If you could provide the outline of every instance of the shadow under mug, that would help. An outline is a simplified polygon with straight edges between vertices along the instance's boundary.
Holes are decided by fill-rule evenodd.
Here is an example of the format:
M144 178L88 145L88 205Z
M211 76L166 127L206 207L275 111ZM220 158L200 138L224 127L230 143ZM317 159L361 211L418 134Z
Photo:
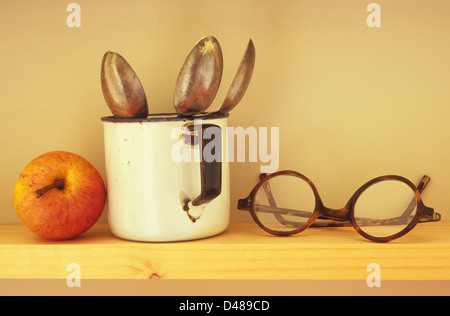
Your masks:
M106 176L108 221L113 234L120 238L137 241L162 242L198 239L216 235L226 230L229 224L230 206L229 165L225 158L226 152L226 132L228 114L217 116L200 115L189 117L182 117L175 114L154 114L145 119L139 118L128 119L103 116Z

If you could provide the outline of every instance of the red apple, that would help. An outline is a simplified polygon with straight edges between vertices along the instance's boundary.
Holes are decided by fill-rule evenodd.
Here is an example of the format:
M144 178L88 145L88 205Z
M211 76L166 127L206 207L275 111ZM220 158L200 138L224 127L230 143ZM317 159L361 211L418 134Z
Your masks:
M14 190L14 206L23 223L34 233L46 239L59 240L69 239L81 235L94 225L103 211L106 195L105 186L101 176L93 165L79 155L63 151L56 151L43 154L32 160L25 168L20 175Z

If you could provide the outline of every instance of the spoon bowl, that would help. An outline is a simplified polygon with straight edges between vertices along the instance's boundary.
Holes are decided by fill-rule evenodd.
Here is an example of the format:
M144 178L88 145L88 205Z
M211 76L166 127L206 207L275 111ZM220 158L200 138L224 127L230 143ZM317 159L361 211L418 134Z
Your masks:
M117 117L128 118L144 118L148 116L148 107L145 92L141 83L135 72L126 60L120 55L116 53L108 51L103 57L101 71L101 81L103 94L106 102L113 115Z
M247 89L251 79L253 72L255 61L255 48L253 43L251 39L250 39L245 52L238 69L223 103L220 109L217 113L221 114L230 112L241 100L245 93Z
M223 57L220 45L216 38L212 36L208 36L201 39L193 48L187 57L178 76L174 96L174 108L177 113L183 115L193 115L205 111L212 103L216 95L220 85L223 69Z

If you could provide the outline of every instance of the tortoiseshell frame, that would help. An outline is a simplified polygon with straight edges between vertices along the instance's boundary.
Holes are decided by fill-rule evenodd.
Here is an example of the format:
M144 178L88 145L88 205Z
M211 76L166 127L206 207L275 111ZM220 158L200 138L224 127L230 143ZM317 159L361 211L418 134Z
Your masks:
M424 205L422 198L420 194L426 186L430 180L429 176L424 176L418 187L406 178L395 175L389 175L378 177L369 181L357 190L350 199L343 209L332 209L324 206L315 185L305 176L295 171L289 170L284 170L269 175L265 174L260 174L260 182L256 185L247 198L238 200L238 209L249 211L254 221L264 230L276 236L290 236L301 232L312 225L318 219L333 220L331 224L321 226L353 226L359 234L369 240L376 242L388 242L394 240L403 236L410 231L420 222L440 221L441 217L439 213L435 213L433 209ZM415 193L417 204L417 210L415 216L407 226L401 231L393 235L385 237L376 237L368 234L359 227L354 216L354 206L360 195L373 184L386 180L395 180L403 182L409 186ZM281 214L299 216L305 216L304 212L295 210L289 210L278 208L272 195L268 184L268 180L281 175L288 175L300 178L309 184L315 196L316 203L314 211L311 216L309 211L307 215L310 219L299 228L297 223L286 221ZM270 205L263 211L272 212L279 222L286 226L294 227L292 231L278 231L272 230L265 226L260 221L255 211L255 196L262 185ZM400 218L409 216L414 209L415 203L412 202ZM393 224L392 220L377 220L377 224L383 225Z

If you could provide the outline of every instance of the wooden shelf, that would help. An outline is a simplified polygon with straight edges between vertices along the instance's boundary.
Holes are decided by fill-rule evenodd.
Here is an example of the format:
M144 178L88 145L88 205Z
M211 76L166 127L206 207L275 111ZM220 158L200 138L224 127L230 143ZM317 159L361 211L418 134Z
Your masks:
M275 237L264 232L253 223L234 223L224 234L200 240L172 243L145 243L122 240L112 235L107 224L98 224L85 234L73 240L58 242L41 239L30 232L22 225L0 225L0 279L66 279L69 274L67 268L72 262L79 265L83 279L147 279L151 278L182 279L232 279L263 280L267 279L326 280L366 280L369 274L366 267L373 262L380 266L383 280L450 280L450 223L420 223L410 234L392 243L381 244L365 241L353 228L311 228L299 235L290 237Z

